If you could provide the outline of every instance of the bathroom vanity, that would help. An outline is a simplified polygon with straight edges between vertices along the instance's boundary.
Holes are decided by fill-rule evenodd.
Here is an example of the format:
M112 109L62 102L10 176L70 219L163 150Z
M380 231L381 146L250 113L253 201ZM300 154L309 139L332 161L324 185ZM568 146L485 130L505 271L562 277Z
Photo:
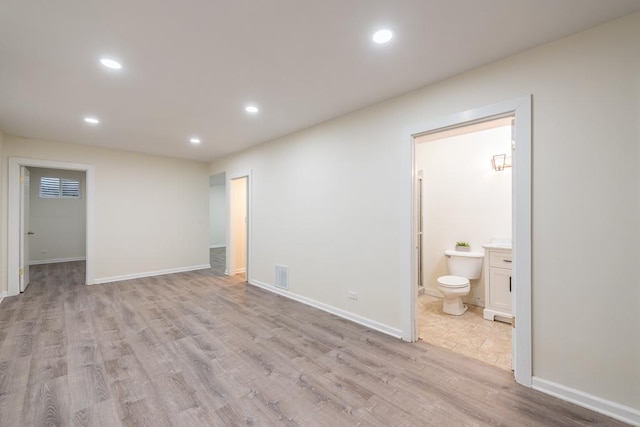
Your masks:
M485 277L485 307L483 313L484 319L493 320L498 316L504 320L512 320L512 249L510 243L500 242L493 242L483 246L485 250L484 277Z

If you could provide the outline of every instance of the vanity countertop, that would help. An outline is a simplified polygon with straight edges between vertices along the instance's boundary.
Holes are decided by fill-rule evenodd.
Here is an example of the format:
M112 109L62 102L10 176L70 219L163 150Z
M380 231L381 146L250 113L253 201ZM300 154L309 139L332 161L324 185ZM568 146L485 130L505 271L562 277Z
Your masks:
M492 238L490 242L488 244L482 245L483 248L488 249L494 249L511 250L512 248L512 244L511 239L507 238Z
M512 245L508 244L496 244L488 243L490 244L482 245L483 248L488 249L499 249L510 250L512 249Z

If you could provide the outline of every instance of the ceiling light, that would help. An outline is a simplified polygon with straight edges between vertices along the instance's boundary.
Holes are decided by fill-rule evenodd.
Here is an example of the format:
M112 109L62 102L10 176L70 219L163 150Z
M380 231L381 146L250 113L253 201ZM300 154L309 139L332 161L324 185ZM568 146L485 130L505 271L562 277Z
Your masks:
M99 124L100 122L97 118L93 117L85 117L84 120L86 123L93 124Z
M258 112L259 111L258 107L251 105L245 107L245 111L249 113L254 114Z
M200 144L201 142L201 140L199 138L195 137L191 138L190 137L190 142L193 144Z
M376 32L375 32L372 38L375 43L382 44L389 42L393 37L393 33L391 30L387 29L382 29Z
M100 63L104 66L111 69L118 70L122 68L122 64L112 59L106 58L100 58Z

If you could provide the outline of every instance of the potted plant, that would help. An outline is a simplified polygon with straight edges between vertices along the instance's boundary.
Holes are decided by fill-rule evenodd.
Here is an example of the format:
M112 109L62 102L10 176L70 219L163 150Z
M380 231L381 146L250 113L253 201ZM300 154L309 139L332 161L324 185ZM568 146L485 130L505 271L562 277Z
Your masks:
M462 241L459 242L456 242L455 250L457 251L468 252L471 250L469 243Z

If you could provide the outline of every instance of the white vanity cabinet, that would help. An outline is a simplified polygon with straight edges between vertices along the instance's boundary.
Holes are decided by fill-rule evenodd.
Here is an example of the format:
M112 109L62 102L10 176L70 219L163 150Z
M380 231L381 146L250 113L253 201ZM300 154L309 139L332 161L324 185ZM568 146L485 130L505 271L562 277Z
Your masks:
M512 298L511 294L512 288L512 250L508 248L485 245L485 263L484 267L485 283L485 308L483 312L483 317L488 320L495 320L495 316L499 316L507 319L512 319Z

